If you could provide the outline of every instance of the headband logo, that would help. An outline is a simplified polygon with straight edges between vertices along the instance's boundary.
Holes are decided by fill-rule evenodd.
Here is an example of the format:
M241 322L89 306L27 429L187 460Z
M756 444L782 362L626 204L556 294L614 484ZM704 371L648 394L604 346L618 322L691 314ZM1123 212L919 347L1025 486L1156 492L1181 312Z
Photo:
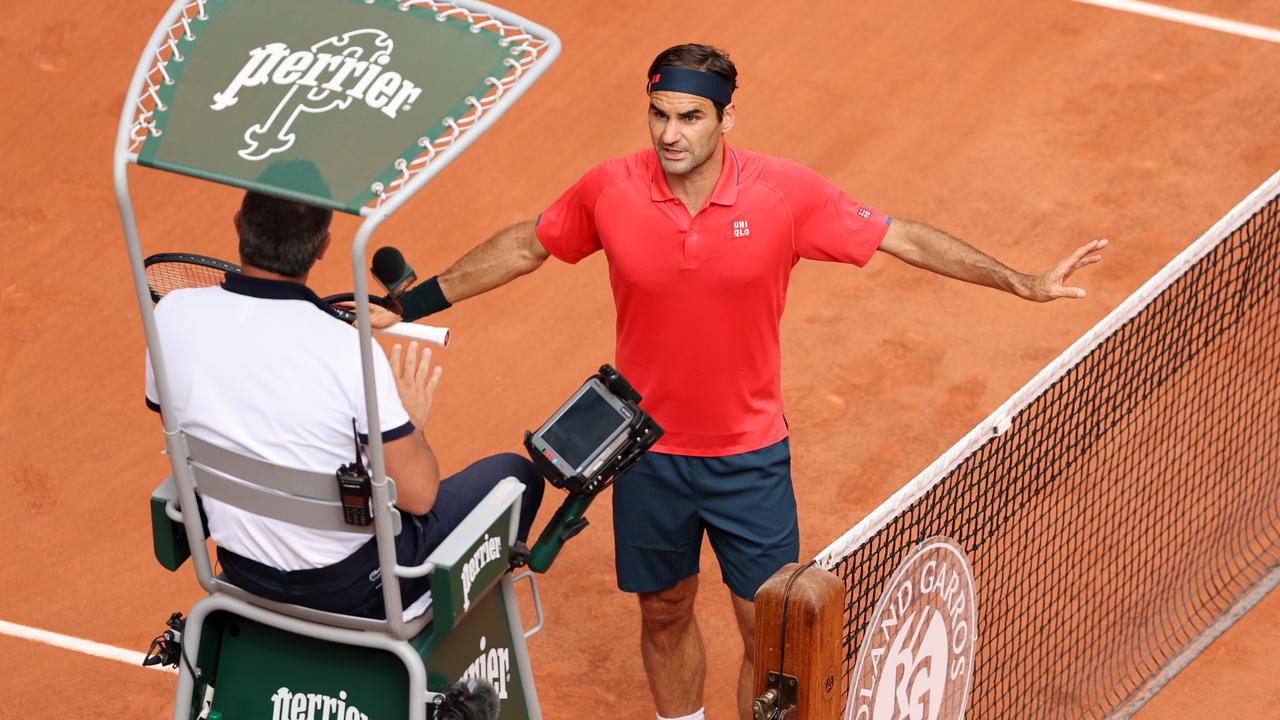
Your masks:
M395 44L386 33L377 29L361 29L325 39L305 50L293 51L284 43L271 43L250 50L248 58L227 88L214 94L210 110L221 111L238 104L241 89L270 84L288 88L283 97L265 120L251 126L244 135L247 146L238 153L244 160L257 161L289 149L297 139L292 127L302 113L320 114L349 107L355 99L393 119L401 112L408 111L423 89L397 72L386 70Z

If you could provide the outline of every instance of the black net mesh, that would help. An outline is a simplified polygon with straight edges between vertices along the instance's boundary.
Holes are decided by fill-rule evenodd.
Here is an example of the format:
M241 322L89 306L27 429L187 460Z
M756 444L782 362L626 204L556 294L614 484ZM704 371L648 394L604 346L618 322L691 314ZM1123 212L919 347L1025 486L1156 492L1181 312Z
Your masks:
M990 439L832 568L846 583L844 692L868 622L889 575L918 542L933 535L951 536L968 551L977 584L978 640L968 718L1099 718L1107 716L1280 563L1280 258L1280 212L1274 198L1013 416L1008 430Z

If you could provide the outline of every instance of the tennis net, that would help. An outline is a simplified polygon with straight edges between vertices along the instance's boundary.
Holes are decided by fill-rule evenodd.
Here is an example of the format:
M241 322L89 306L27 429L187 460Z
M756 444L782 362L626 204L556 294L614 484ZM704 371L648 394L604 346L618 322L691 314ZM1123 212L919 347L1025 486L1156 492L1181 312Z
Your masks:
M845 582L844 686L846 718L875 717L849 687L861 646L876 635L867 626L895 570L926 538L948 536L967 553L976 589L976 635L966 718L1126 718L1280 580L1280 198L1279 173L1269 180L936 462L818 556L817 562Z

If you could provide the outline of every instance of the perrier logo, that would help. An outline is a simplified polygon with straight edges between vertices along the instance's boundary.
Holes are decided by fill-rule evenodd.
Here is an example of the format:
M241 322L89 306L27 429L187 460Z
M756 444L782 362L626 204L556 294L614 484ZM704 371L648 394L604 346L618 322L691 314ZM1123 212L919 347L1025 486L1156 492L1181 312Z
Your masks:
M245 132L246 147L238 152L246 160L257 161L289 149L295 142L294 124L302 113L320 114L345 109L358 100L392 118L409 109L422 92L421 88L397 72L388 70L394 43L386 33L377 29L361 29L325 39L305 50L292 51L285 43L270 43L250 50L248 58L227 87L213 95L212 111L220 111L235 105L242 89L270 85L287 89L271 114Z

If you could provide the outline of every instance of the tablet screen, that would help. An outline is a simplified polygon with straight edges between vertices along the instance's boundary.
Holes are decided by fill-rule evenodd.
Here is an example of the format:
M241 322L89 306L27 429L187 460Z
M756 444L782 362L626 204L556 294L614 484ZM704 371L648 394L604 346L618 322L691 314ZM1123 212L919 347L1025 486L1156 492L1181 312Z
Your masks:
M617 429L627 420L592 387L577 399L551 426L546 428L541 435L546 444L569 465L579 470L587 459L598 449L607 442Z

